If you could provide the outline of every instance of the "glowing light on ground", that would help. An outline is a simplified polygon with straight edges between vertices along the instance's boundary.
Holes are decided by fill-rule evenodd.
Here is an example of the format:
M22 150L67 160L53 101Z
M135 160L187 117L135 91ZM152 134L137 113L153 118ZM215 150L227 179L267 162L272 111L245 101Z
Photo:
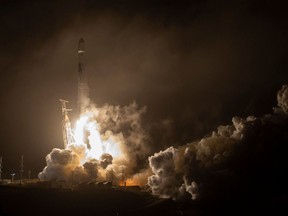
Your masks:
M126 182L126 186L132 186L141 185L139 183L132 179L127 179Z

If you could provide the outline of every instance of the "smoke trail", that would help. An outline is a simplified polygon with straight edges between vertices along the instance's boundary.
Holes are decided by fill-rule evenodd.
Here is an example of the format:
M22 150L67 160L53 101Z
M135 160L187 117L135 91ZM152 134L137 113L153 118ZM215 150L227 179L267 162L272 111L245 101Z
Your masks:
M279 155L287 150L286 144L287 140L288 116L288 88L285 84L277 95L278 107L274 109L274 113L258 118L250 116L245 119L238 117L233 117L231 125L220 126L209 136L205 137L198 141L190 143L177 149L172 147L153 155L149 157L149 164L154 174L148 178L148 185L151 187L153 194L166 198L171 197L175 199L180 199L189 193L192 199L212 193L199 186L200 185L210 188L214 184L211 180L221 173L237 176L238 181L246 182L245 178L252 179L256 179L258 185L262 185L261 180L265 178L268 179L264 170L269 168L270 172L274 171L274 177L277 177L282 169L286 168L282 159ZM279 184L279 180L271 179L271 183L277 181ZM213 186L214 190L218 186ZM204 192L201 195L200 191Z

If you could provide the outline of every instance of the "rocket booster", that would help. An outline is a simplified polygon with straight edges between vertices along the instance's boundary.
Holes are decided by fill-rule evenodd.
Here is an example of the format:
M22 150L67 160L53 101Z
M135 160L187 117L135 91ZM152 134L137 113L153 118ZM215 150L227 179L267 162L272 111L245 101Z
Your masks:
M85 46L85 43L83 38L81 38L78 43L78 72L79 80L79 84L85 84L86 79L85 75L84 62Z
M88 101L89 95L89 89L87 79L87 77L84 65L85 44L85 43L83 38L81 38L78 43L78 105L79 103L80 113L81 113L84 111L88 104L87 104L89 100Z

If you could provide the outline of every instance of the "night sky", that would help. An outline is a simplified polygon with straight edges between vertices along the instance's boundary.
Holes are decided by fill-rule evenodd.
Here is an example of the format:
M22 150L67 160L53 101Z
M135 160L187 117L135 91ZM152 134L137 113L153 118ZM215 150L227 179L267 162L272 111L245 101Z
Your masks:
M131 0L97 1L88 0L78 1L19 1L1 0L0 5L1 46L0 53L1 79L0 92L0 154L3 158L4 176L9 177L11 172L18 172L21 154L25 155L25 170L30 169L35 178L45 165L45 156L55 147L62 147L61 112L59 98L70 100L72 109L77 106L77 43L82 36L86 43L86 65L91 99L97 104L125 105L135 100L141 106L147 106L147 112L145 116L145 127L151 135L151 143L157 151L172 146L183 145L211 132L220 124L229 124L233 116L261 115L271 112L273 106L277 105L276 94L283 84L287 83L288 18L286 1L259 0L211 1L206 0L176 1L135 1ZM71 116L72 124L76 119L77 115L74 111Z

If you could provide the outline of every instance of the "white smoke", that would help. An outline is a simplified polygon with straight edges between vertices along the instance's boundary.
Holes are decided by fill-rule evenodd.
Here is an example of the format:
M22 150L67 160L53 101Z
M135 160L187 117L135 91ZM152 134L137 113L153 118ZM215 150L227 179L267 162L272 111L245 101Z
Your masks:
M251 152L260 147L260 152L269 147L253 145L254 139L261 138L265 141L265 137L270 137L264 131L271 127L272 128L283 127L283 116L280 118L277 114L288 114L288 88L285 84L277 94L278 106L275 110L275 114L265 116L259 119L251 115L245 119L238 117L233 117L231 125L220 126L210 135L198 141L187 144L178 148L171 147L154 155L149 157L149 164L154 174L148 178L148 185L152 188L152 193L161 197L172 198L177 199L183 196L183 193L189 193L192 199L197 199L199 196L199 184L202 184L202 180L217 170L222 170L231 169L230 164L233 164L233 156L240 155L240 160L246 160L242 158L241 151L246 151L250 144Z
M160 153L155 153L154 156L149 157L149 164L152 170L155 174L148 178L148 185L151 187L153 194L158 195L163 198L166 198L174 196L177 192L178 189L180 185L179 177L182 177L177 175L178 169L177 171L175 162L176 164L177 151L175 148L171 147L163 151L158 152Z
M121 107L119 106L105 105L101 107L90 103L88 98L82 98L84 112L81 114L80 119L76 124L74 134L75 142L68 145L66 149L53 149L51 153L47 155L46 159L47 165L39 175L39 178L43 180L51 180L55 179L60 180L77 180L81 181L87 179L93 179L104 180L106 177L106 170L112 170L116 178L123 174L121 167L125 166L125 179L132 177L143 167L139 166L138 161L142 161L149 153L149 148L144 144L147 140L147 135L142 126L142 115L146 112L146 108L139 108L135 101L127 106ZM85 143L85 133L88 136ZM78 177L75 177L76 173Z
M191 194L192 199L196 199L198 193L197 190L197 184L193 176L193 170L197 174L197 169L209 169L222 163L229 155L231 151L238 141L242 139L245 133L245 130L257 119L251 116L246 119L242 119L238 117L232 118L233 125L219 126L217 132L213 132L211 136L203 138L199 141L188 144L177 149L172 147L154 154L154 156L149 157L149 164L154 174L148 178L148 184L151 188L153 193L162 197L177 197L184 187L186 192Z
M39 173L38 177L43 180L66 180L71 178L72 171L76 170L82 174L84 173L84 169L80 165L80 159L79 155L68 149L60 149L54 148L46 157L47 166L45 167L41 173Z

